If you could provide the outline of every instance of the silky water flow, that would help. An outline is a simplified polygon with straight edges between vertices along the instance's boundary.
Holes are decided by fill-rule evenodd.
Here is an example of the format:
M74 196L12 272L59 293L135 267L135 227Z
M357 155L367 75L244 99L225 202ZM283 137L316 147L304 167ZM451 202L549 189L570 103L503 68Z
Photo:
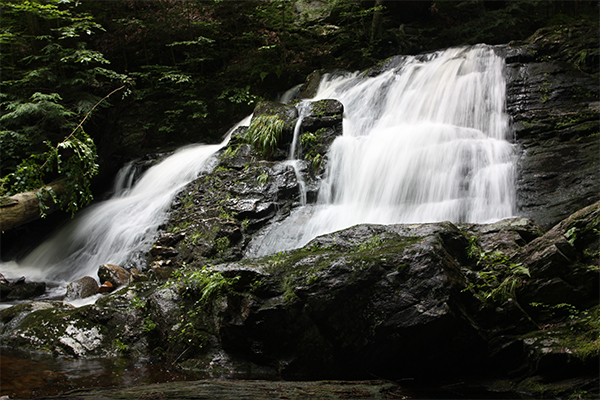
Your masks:
M100 265L108 263L123 266L140 267L144 261L143 256L151 247L159 231L160 226L168 220L168 213L174 198L186 185L202 173L210 172L216 165L215 154L228 143L232 131L239 125L248 125L249 117L230 130L223 142L217 145L206 145L200 144L183 147L148 170L135 182L133 178L133 170L130 163L123 167L116 177L112 197L89 207L59 230L22 260L2 263L0 271L8 278L15 278L23 276L32 281L44 281L51 284L50 296L63 294L67 283L86 276L96 277Z
M253 257L301 247L317 236L362 223L386 224L431 222L447 220L455 222L487 222L512 216L514 211L515 149L509 141L510 131L505 106L504 60L495 54L491 47L480 45L467 48L454 48L426 55L403 57L398 65L372 77L357 73L325 76L314 99L337 99L344 104L343 134L334 141L327 155L327 165L315 204L306 204L306 199L286 220L268 227L255 237L246 255ZM211 171L216 162L214 154L228 143L228 138L218 145L196 145L181 149L144 173L134 185L125 168L118 178L114 195L108 200L91 206L21 261L2 264L2 271L8 278L24 276L33 281L59 282L64 291L64 284L85 276L96 276L99 265L106 263L136 267L157 236L159 228L168 218L168 211L176 194L201 173ZM300 132L299 123L288 162L295 164ZM237 125L248 125L248 119Z
M513 216L515 200L515 148L510 142L509 120L505 110L504 60L489 46L479 45L466 48L454 48L426 55L404 57L397 66L370 78L358 73L324 77L314 100L330 98L339 100L344 106L343 135L334 141L327 156L327 169L320 185L317 203L296 209L286 220L267 229L252 242L247 255L251 257L266 255L303 246L317 236L362 223L384 224L403 223L422 223L443 221L485 223Z

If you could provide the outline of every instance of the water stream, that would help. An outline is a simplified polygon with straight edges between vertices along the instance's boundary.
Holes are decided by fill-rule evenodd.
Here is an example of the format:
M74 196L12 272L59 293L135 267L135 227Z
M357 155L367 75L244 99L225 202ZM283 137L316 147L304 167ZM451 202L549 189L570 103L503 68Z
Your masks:
M480 45L468 48L454 48L426 55L403 57L395 67L371 77L357 73L325 76L314 100L336 98L344 104L343 135L334 141L327 155L327 170L321 182L316 204L306 204L306 200L285 220L267 229L252 242L247 256L259 256L302 246L317 236L362 223L413 223L449 220L456 222L487 222L512 216L514 209L514 147L509 142L510 130L505 108L504 60L496 55L491 47ZM99 265L109 263L130 267L144 265L143 255L151 246L161 225L166 221L173 198L188 183L200 174L212 170L216 161L213 155L228 143L228 138L218 145L195 145L181 149L144 173L135 183L130 170L124 169L116 182L112 198L88 208L19 263L2 263L2 273L10 279L25 276L31 281L68 282L87 276L96 276ZM288 162L295 164L300 131L299 122ZM300 102L301 117L305 110Z
M468 48L454 48L425 56L405 57L398 66L373 77L365 77L357 73L324 77L314 100L333 98L344 104L343 135L334 141L329 151L326 174L320 185L317 204L299 208L285 221L272 227L252 243L248 256L260 256L303 246L316 236L342 229L361 223L414 223L443 221L484 223L512 216L514 211L515 149L509 141L510 131L505 106L504 60L495 54L491 47L480 45Z
M200 174L211 171L217 163L214 154L228 143L230 133L233 129L228 134L222 143L215 145L198 144L182 148L146 171L137 181L133 180L135 172L129 164L122 168L115 181L112 197L86 209L23 259L18 262L1 263L1 272L11 280L25 275L29 281L43 281L48 283L52 289L45 296L51 298L64 293L67 283L86 276L96 277L99 266L107 263L128 267L137 267L142 269L145 261L144 255L151 247L160 227L168 218L168 213L175 195ZM236 126L249 123L247 118Z

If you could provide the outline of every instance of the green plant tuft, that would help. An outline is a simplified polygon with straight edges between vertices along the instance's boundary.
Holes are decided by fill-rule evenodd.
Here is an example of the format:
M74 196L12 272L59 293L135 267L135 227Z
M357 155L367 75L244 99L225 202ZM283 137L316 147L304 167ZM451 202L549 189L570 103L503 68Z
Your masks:
M250 144L267 159L269 159L272 152L276 148L281 136L285 123L285 122L276 115L261 115L253 119L245 135L245 139Z

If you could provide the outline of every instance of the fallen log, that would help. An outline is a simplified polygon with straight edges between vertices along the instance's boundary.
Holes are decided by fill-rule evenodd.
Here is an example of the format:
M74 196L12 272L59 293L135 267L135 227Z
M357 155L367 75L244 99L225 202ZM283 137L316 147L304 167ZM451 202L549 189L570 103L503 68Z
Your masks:
M49 195L45 194L39 195L42 190L52 190L58 198L66 192L66 188L64 180L49 183L45 188L21 193L11 196L5 196L0 199L0 230L4 232L15 228L40 218L41 217L40 206L41 199L44 205L48 208L43 211L48 214L58 209L58 206Z

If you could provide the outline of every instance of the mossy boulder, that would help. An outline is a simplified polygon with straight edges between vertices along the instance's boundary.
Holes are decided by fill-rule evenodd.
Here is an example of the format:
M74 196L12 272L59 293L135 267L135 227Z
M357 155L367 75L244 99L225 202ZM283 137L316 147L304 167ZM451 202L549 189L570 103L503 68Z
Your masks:
M520 157L518 161L517 200L520 215L532 218L547 230L576 211L599 200L600 182L596 177L600 166L600 142L598 138L600 131L600 89L598 85L598 57L600 45L597 33L597 24L586 22L566 26L547 27L538 31L526 41L508 46L497 46L498 51L506 55L507 69L507 110L512 119L516 142L520 150Z

